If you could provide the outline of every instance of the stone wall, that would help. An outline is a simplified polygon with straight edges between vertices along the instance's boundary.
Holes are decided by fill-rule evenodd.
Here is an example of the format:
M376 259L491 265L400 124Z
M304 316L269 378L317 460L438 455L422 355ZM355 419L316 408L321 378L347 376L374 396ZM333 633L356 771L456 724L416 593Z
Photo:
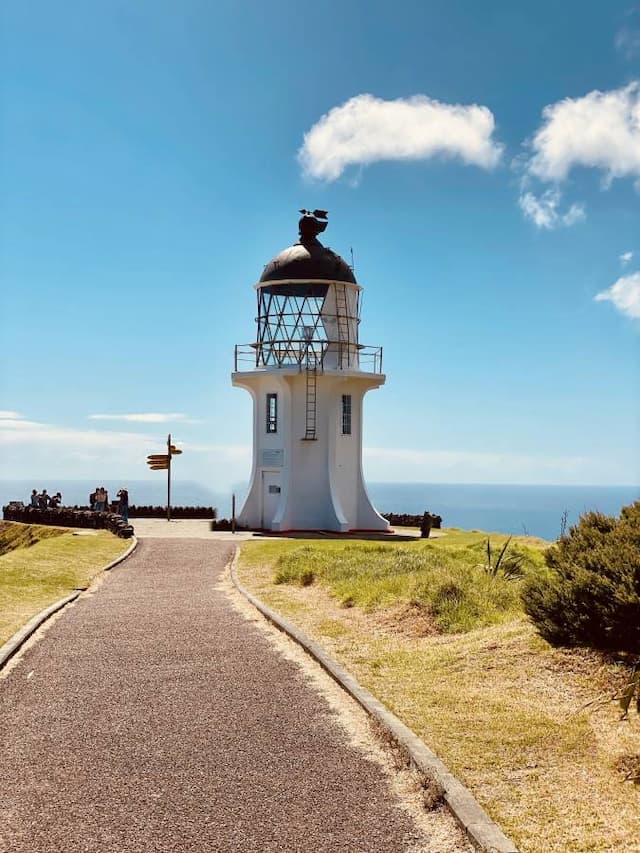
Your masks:
M68 507L42 509L13 503L3 507L3 514L4 520L33 524L100 529L105 529L122 538L129 538L133 536L135 530L119 515L112 512L100 512Z
M421 527L423 520L423 514L406 514L382 513L383 517L393 526ZM435 529L441 529L442 517L431 513L426 513L431 519L431 527Z

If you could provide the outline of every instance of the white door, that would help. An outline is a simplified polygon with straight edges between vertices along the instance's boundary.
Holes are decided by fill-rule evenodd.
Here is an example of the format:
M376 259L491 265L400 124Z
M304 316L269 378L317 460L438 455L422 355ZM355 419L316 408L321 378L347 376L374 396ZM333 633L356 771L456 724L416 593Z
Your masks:
M281 490L281 476L280 472L268 471L262 471L262 510L261 527L265 529L270 529L280 500Z

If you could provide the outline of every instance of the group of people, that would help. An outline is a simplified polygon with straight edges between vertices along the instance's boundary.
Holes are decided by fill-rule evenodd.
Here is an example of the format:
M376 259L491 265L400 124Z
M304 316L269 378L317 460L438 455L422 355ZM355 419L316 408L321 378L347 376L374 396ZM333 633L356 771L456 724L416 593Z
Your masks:
M102 486L98 486L93 493L89 494L89 501L90 509L96 511L105 511L109 509L109 498L108 491ZM120 516L128 523L128 511L129 501L128 490L122 487L117 493L118 502L117 511Z
M39 509L58 508L62 502L62 496L59 491L54 495L50 495L47 493L47 489L43 489L41 493L38 493L37 489L33 489L30 498L30 505Z
M62 496L59 491L52 495L48 494L47 489L43 489L40 493L35 489L33 489L30 498L30 506L40 509L55 508L59 508L62 504ZM89 496L89 503L91 511L107 511L109 508L109 498L108 491L102 486L98 486ZM117 507L118 514L128 523L129 498L128 491L124 486L117 493L118 502Z

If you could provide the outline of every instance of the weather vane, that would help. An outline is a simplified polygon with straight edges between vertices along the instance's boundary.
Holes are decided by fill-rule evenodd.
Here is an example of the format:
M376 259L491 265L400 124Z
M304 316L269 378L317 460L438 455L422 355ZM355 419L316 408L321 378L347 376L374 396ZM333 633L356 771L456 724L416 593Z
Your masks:
M298 223L301 242L316 240L318 234L324 232L327 226L328 211L317 209L310 211L306 209L299 209L302 216Z

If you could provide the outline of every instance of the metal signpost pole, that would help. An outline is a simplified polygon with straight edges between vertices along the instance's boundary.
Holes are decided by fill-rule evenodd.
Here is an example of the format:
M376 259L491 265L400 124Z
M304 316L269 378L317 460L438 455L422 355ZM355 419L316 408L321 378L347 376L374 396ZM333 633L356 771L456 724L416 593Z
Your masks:
M167 520L169 523L171 519L171 434L169 434L167 441L167 457L168 461L167 470Z

